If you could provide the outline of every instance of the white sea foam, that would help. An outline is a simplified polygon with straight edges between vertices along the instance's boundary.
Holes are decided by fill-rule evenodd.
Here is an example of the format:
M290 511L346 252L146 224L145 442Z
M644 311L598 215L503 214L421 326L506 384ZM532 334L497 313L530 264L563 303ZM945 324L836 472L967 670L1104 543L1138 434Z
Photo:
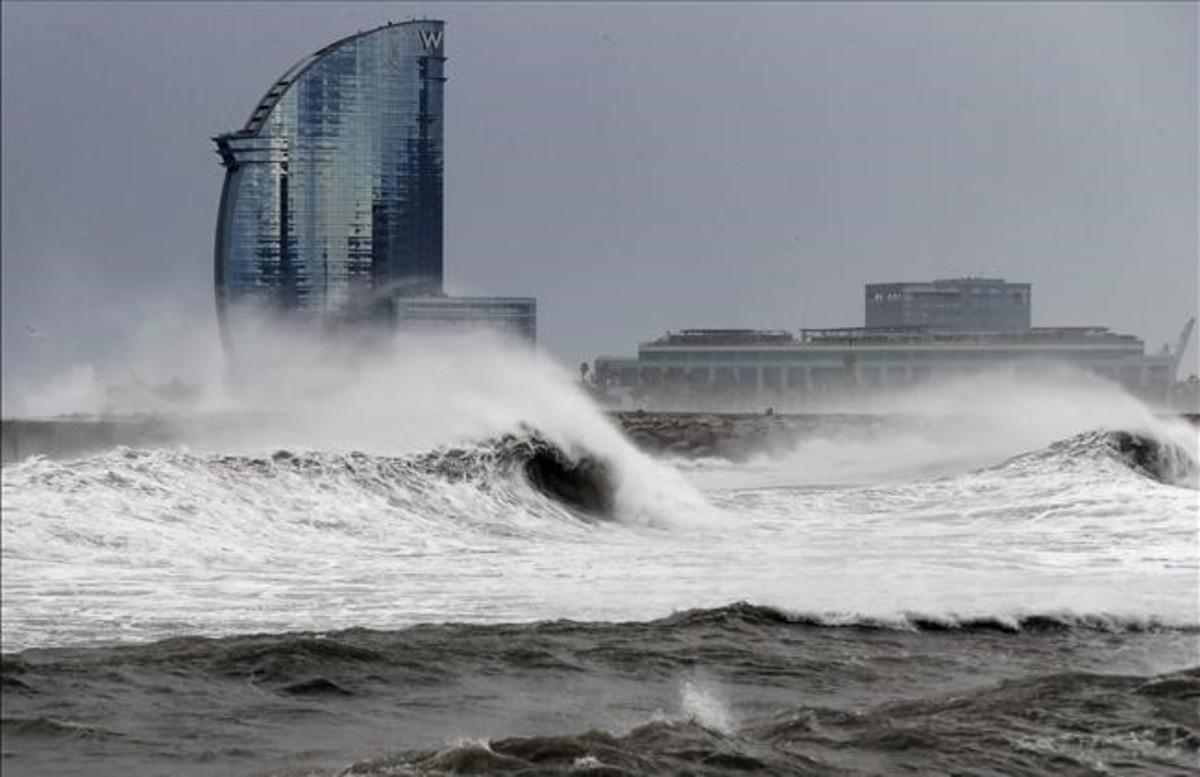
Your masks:
M746 462L731 463L718 459L674 462L704 489L717 489L881 483L962 474L1093 430L1122 430L1161 440L1187 452L1195 461L1200 440L1197 428L1182 420L1161 416L1112 382L1063 366L1033 376L1015 377L1009 372L1000 371L949 380L876 400L868 409L882 414L882 423L861 425L831 424L800 440L793 449L763 454Z
M1058 473L1065 453L1048 456L1036 468L1003 466L951 478L849 488L732 490L708 494L725 519L687 526L686 517L669 527L588 522L516 481L452 480L406 469L402 460L359 454L315 454L297 462L157 451L119 450L71 463L34 460L3 470L3 647L270 630L402 625L420 621L522 621L541 618L642 619L741 599L796 611L896 618L913 611L947 618L1012 617L1050 611L1157 620L1173 625L1197 622L1196 492L1159 483L1124 467Z
M115 450L74 462L34 460L3 468L2 647L153 639L185 633L218 634L359 626L392 628L423 621L523 621L546 618L629 620L742 601L850 619L922 617L1015 619L1029 613L1099 614L1116 622L1197 623L1197 492L1146 478L1108 454L1045 446L1089 428L1119 426L1171 441L1195 459L1195 431L1160 421L1132 400L1087 386L1059 401L1048 388L1039 412L1029 387L1021 401L982 403L972 424L944 398L894 437L851 437L805 442L792 455L743 465L709 462L679 470L635 451L560 369L532 355L482 338L452 345L397 340L341 382L338 369L305 381L255 386L222 407L251 414L235 431L196 433L191 450ZM406 457L438 445L469 444L522 427L530 425L568 452L588 451L613 463L620 486L615 521L587 521L501 473L460 481L405 467ZM277 447L296 451L296 459L270 457ZM931 412L940 403L951 413L939 418Z
M735 732L736 724L728 702L722 698L720 692L711 682L696 677L682 682L680 706L685 719L691 720L720 733L729 735Z

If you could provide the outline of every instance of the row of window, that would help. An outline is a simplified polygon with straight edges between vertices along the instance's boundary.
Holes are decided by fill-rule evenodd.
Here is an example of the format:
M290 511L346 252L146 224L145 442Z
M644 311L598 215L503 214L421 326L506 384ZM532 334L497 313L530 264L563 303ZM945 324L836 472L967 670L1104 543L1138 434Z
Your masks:
M862 368L854 372L832 367L801 368L797 367L736 368L728 367L702 368L653 368L621 367L615 370L605 369L601 371L601 380L630 388L640 387L647 388L678 386L732 386L757 389L806 388L836 385L840 386L881 387L906 385L927 380L982 372L982 367L936 365L906 367L894 365ZM1138 366L1106 367L1098 366L1091 369L1092 373L1132 386L1167 386L1169 373L1164 366L1145 367ZM1044 365L1029 363L1013 365L1017 374L1036 374Z

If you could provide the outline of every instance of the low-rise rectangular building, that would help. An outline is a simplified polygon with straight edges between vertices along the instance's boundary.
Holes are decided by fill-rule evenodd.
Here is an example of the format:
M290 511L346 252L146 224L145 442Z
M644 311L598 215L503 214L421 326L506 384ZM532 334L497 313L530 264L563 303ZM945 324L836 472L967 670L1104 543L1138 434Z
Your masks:
M479 297L424 296L420 297L395 297L389 300L391 324L403 331L422 332L437 332L475 330L486 330L498 332L532 344L536 343L537 317L536 299L529 297Z
M913 387L936 380L1005 368L1030 376L1064 363L1117 382L1136 394L1153 401L1164 400L1174 379L1175 360L1171 354L1147 355L1142 340L1100 327L1057 327L1008 332L949 332L918 328L858 328L788 331L730 330L682 330L639 345L637 358L599 357L594 364L594 380L602 389L624 389L646 407L664 408L690 406L704 409L797 408L819 405L827 401Z

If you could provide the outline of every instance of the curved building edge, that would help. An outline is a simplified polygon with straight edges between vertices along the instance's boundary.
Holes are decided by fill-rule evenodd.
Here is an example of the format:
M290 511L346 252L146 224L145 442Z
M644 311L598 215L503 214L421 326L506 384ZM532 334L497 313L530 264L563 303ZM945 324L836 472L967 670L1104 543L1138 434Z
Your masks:
M366 37L402 27L421 25L435 27L438 31L437 51L442 52L445 21L436 19L411 19L399 22L389 22L370 29L345 36L302 58L285 71L268 89L256 104L249 117L241 129L212 136L212 141L216 143L222 166L226 168L219 200L213 252L214 270L215 305L221 341L227 353L232 344L228 321L230 304L226 275L226 266L230 258L228 250L230 211L236 197L235 190L240 164L228 141L235 139L258 137L275 109L291 89L313 67L342 47ZM444 53L426 55L444 61Z

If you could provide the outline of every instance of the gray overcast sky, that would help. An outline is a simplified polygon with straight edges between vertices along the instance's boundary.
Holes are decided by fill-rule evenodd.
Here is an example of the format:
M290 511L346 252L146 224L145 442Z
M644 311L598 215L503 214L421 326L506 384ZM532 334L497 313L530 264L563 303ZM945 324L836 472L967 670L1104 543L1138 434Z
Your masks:
M292 63L336 38L386 21L424 15L447 20L446 264L452 292L537 295L542 345L565 362L623 352L669 328L861 325L863 283L985 273L1034 283L1034 325L1100 324L1144 337L1152 350L1171 340L1198 305L1197 5L1191 3L937 4L546 4L2 3L3 371L6 409L19 409L20 391L71 365L117 359L139 329L165 320L213 332L212 239L222 173L209 136L239 127L263 92ZM1194 346L1184 369L1197 370Z

